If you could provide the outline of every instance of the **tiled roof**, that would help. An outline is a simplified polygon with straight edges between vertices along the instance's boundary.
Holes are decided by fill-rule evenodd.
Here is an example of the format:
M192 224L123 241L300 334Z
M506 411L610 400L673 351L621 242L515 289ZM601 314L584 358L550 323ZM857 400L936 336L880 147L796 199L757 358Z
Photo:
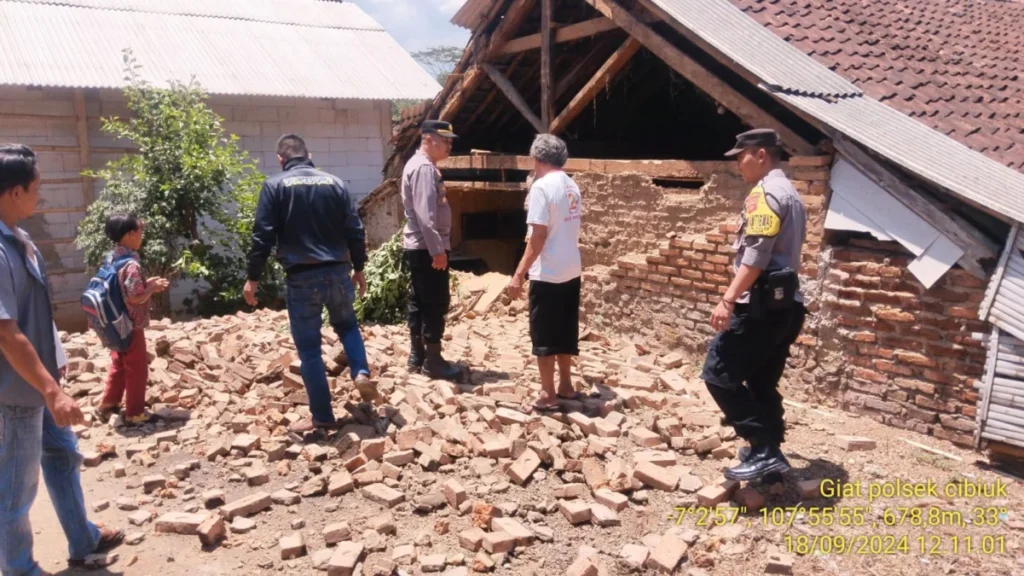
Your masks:
M990 0L729 0L754 19L850 81L867 94L1006 165L1024 171L1024 3Z

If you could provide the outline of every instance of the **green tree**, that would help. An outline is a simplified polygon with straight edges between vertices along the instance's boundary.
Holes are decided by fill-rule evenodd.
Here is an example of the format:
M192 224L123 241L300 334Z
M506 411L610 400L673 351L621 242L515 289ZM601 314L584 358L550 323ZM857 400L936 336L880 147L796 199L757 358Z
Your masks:
M441 45L412 53L412 57L425 69L434 76L438 83L443 86L462 57L463 49L456 46ZM395 122L399 122L401 113L404 109L419 103L415 100L397 100L392 102L392 115Z
M103 119L103 132L130 142L138 151L108 163L104 169L84 173L106 183L103 190L79 226L75 245L84 252L88 266L98 268L112 246L103 231L108 216L118 213L136 213L145 222L146 234L141 256L148 271L154 275L193 279L199 284L195 296L186 303L202 314L223 313L239 309L245 277L245 254L250 241L254 214L263 178L257 165L239 145L239 137L225 133L221 118L209 108L205 91L194 80L188 83L173 82L169 88L155 88L140 77L139 66L129 50L124 53L127 86L124 91L131 118L123 119L115 117ZM269 263L264 287L264 301L275 301L282 276L277 263ZM160 302L166 311L167 301Z

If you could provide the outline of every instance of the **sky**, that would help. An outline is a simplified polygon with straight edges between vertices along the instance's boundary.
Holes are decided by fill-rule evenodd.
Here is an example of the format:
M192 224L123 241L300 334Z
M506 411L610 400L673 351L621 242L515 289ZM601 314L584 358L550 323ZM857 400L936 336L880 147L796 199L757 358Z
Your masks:
M350 0L381 24L396 41L410 53L440 45L453 45L463 48L469 39L469 31L451 24L450 19L466 0Z

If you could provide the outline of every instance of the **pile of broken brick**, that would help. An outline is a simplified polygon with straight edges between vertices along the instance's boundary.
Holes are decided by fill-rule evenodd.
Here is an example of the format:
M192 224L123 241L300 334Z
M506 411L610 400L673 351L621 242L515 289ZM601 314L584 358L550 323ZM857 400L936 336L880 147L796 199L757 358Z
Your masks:
M287 426L309 413L285 312L263 311L184 323L156 322L149 331L151 367L147 401L162 421L131 437L117 433L118 417L77 428L88 466L109 466L114 478L125 478L128 466L144 472L126 480L126 487L143 493L116 500L134 526L147 526L155 515L147 504L182 508L155 518L154 532L196 536L210 548L256 527L251 518L275 506L291 507L309 498L358 498L387 510L358 529L347 522L329 523L314 539L324 547L311 553L313 566L333 576L350 576L361 563L363 575L384 576L415 563L423 572L482 573L513 560L517 550L554 541L549 515L560 514L570 525L619 526L619 513L646 501L650 490L674 492L677 506L714 506L733 500L753 511L765 505L762 494L722 478L707 484L681 462L695 454L727 461L735 456L733 430L722 426L701 382L690 378L680 354L657 356L628 341L605 339L585 331L574 379L590 389L581 401L567 403L562 413L535 415L528 408L538 386L524 319L492 316L466 320L451 328L445 354L468 365L470 377L462 384L434 381L406 371L403 327L364 326L367 351L382 396L376 405L360 403L344 372L345 358L337 337L325 330L323 351L336 400L350 424L338 432L298 437ZM449 514L469 518L473 526L457 535L462 548L473 554L424 554L414 545L394 545L390 556L369 553L388 550L387 536L396 532L394 515L431 514L446 509L434 527L439 535L449 530ZM67 388L85 405L95 405L102 392L109 357L91 334L63 336L70 361ZM625 546L614 561L630 570L674 571L700 537L692 530L671 529L657 538ZM191 475L204 467L217 467L248 494L226 502L224 490L190 484ZM301 520L278 542L282 562L308 556L312 547ZM567 572L574 576L607 573L604 557L592 549L574 561ZM533 491L541 505L491 505L482 497L511 490ZM295 472L304 478L276 491L257 491L271 481L271 469L284 478ZM769 565L778 573L787 573L792 560L782 556ZM160 464L170 454L183 454L172 467ZM437 474L436 484L416 480L423 473ZM699 574L701 564L690 558L689 574Z

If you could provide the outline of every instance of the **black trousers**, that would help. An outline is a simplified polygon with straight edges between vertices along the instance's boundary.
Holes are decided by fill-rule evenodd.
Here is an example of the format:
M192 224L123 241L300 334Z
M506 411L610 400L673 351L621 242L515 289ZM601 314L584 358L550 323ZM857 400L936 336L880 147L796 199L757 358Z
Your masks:
M769 311L764 319L750 318L748 304L736 304L727 329L716 336L711 342L701 377L729 423L735 428L737 435L753 442L778 446L784 441L784 409L778 385L785 368L790 348L801 332L807 314L803 304L798 303L788 309Z
M411 335L421 335L426 343L440 343L444 335L445 327L445 317L449 310L450 300L449 269L437 270L432 267L433 258L427 250L405 250L405 260L411 271L411 290L408 305L408 322Z

